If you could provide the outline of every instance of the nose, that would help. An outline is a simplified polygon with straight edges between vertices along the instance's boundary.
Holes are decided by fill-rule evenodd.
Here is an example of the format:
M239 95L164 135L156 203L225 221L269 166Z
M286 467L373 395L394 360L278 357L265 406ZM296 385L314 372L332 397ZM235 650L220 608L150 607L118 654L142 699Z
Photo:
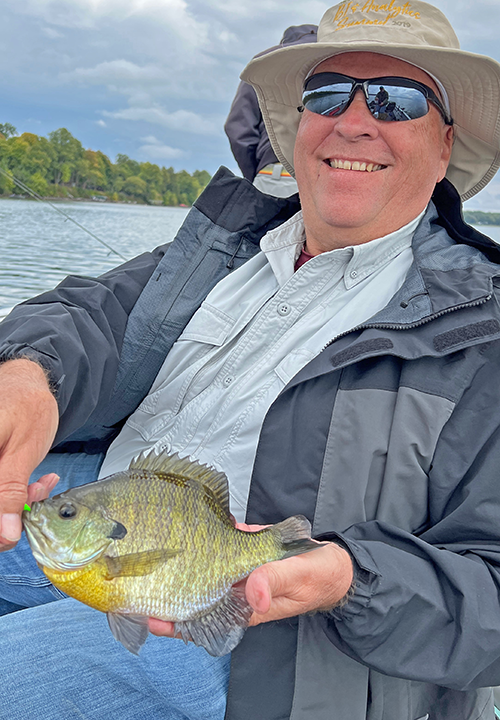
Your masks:
M336 118L335 131L347 139L354 140L361 137L368 138L373 138L377 137L379 133L377 121L369 111L363 91L358 89L348 108L340 115Z

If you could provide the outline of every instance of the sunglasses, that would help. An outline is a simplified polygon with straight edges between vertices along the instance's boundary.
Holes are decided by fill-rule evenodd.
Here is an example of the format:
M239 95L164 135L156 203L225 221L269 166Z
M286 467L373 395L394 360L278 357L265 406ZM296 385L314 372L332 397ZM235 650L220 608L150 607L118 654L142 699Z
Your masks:
M303 93L302 104L298 109L301 113L305 108L314 113L327 116L336 116L342 114L350 105L358 89L362 90L369 110L376 119L384 121L404 121L416 119L425 116L429 111L429 101L436 106L448 126L454 122L432 89L420 82L401 77L384 77L365 79L360 79L333 72L324 72L313 75L306 80Z

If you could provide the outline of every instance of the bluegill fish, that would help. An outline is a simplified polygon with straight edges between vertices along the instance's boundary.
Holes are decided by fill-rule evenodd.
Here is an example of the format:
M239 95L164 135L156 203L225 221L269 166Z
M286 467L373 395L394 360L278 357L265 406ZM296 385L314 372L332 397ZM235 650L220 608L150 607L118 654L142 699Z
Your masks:
M216 657L228 653L240 642L252 613L242 587L235 585L262 564L317 549L319 544L310 539L310 525L306 517L296 516L255 533L240 531L235 527L229 511L228 481L225 475L196 462L163 453L144 455L133 461L127 471L117 473L102 480L69 490L46 500L33 503L31 511L23 513L24 526L35 560L52 583L70 596L106 614L114 637L136 655L148 636L148 617L172 621L185 641L192 640Z

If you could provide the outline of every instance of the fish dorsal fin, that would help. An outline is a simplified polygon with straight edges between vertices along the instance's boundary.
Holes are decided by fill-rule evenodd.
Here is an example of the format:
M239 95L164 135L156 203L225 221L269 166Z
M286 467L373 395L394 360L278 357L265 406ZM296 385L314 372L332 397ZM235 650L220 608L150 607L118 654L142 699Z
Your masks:
M133 654L138 655L140 649L146 640L149 634L148 617L121 614L115 613L107 613L107 617L110 629L115 639L122 643L123 646Z
M180 458L177 452L171 455L165 451L157 455L154 451L147 453L142 453L130 463L129 470L146 470L152 472L176 475L196 481L210 489L218 502L229 516L229 492L227 476L223 473L189 458Z
M186 644L191 639L197 646L203 646L209 654L216 657L224 655L232 651L242 639L253 611L246 599L244 586L233 586L228 594L218 605L205 615L196 619L175 623L175 634L179 633Z

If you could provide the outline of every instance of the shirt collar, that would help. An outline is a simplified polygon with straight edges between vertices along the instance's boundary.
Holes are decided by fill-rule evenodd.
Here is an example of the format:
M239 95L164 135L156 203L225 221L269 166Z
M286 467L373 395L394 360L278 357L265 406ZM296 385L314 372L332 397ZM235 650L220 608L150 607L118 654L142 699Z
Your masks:
M362 244L325 252L308 260L307 267L312 263L316 266L336 266L340 263L344 264L344 281L347 289L352 287L388 263L405 249L411 246L414 233L425 212L425 210L403 227L387 235ZM305 242L305 230L301 210L283 224L267 233L261 240L260 246L268 261L280 286L286 282L293 276L295 263L300 254Z

